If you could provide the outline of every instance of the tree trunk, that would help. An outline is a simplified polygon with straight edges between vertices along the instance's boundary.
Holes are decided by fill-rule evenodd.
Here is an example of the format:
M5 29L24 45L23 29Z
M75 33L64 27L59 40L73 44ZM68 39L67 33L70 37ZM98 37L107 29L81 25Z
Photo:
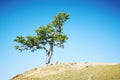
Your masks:
M48 51L47 53L46 51L46 64L49 64L51 60L53 53L53 45L51 45L49 50Z

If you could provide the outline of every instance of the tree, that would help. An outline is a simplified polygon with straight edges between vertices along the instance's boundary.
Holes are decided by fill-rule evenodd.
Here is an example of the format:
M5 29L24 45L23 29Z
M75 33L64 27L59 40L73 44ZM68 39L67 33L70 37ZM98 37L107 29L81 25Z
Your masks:
M25 37L21 36L17 36L14 41L20 44L19 46L15 46L16 49L20 51L29 50L31 50L33 52L39 49L42 49L46 51L46 64L49 64L51 60L53 53L53 47L55 46L59 47L64 48L64 45L63 45L67 40L68 39L67 35L64 34L63 31L62 27L65 21L69 19L69 14L65 13L58 13L54 18L54 20L50 23L45 26L41 26L36 30L35 31L36 35L34 36L27 36Z

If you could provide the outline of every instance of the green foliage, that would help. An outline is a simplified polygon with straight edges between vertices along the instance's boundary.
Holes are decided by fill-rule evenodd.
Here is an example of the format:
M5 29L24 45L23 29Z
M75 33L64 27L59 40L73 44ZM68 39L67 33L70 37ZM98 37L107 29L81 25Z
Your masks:
M27 36L25 37L21 36L17 36L14 41L21 44L20 45L19 47L18 45L14 47L16 48L16 49L20 51L27 50L35 51L35 50L39 49L43 49L47 50L49 44L49 46L54 46L63 47L63 43L65 43L68 38L67 35L66 35L61 31L63 31L62 27L65 21L69 19L69 15L66 13L60 13L55 16L53 21L47 25L45 26L41 26L37 29L35 31L36 35L34 36Z

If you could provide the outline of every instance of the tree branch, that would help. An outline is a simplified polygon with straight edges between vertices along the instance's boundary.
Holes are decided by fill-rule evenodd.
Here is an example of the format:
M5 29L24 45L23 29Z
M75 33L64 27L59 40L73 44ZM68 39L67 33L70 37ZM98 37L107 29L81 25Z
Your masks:
M42 50L43 49L47 52L48 52L47 48L45 46L41 45Z

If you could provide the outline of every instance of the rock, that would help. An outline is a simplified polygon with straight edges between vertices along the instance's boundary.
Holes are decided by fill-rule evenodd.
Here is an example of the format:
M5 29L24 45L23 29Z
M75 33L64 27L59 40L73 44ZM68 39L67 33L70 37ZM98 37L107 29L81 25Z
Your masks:
M55 64L56 66L58 63L58 61L56 61Z

